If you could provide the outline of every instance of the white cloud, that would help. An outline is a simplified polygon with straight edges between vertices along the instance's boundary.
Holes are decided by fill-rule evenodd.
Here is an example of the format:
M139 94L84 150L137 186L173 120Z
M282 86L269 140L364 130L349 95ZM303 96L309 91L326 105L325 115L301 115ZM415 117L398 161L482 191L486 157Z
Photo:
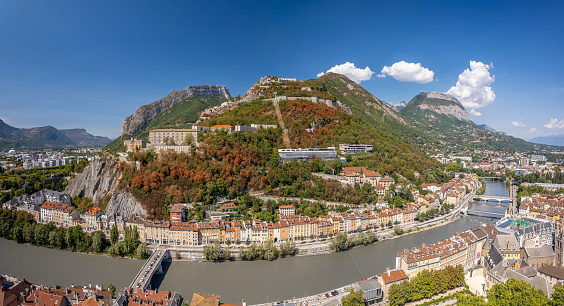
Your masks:
M347 62L341 65L337 65L327 70L327 73L331 72L341 74L346 76L353 81L357 83L364 81L370 80L374 73L368 66L364 69L356 68L354 63ZM318 78L326 73L320 72L322 73L316 74Z
M539 131L535 128L531 128L527 133L531 134L534 133L538 132Z
M481 62L470 61L470 69L465 70L460 74L456 85L450 88L447 93L455 97L463 104L465 108L473 110L479 108L484 107L494 102L495 98L495 95L490 85L494 82L495 76L491 76L489 70L493 68L493 64L487 65Z
M555 118L551 118L549 123L545 124L544 127L551 129L564 128L564 119L563 119L559 121L559 120Z
M410 63L403 61L394 63L392 66L384 66L381 72L382 73L376 76L383 79L387 75L391 76L397 80L407 82L415 82L425 84L433 81L434 76L434 72L428 69L423 67L420 63Z
M512 125L518 127L524 127L527 125L523 123L524 122L518 121L512 121Z
M477 116L482 116L482 113L474 110L475 109L471 109L470 112L470 114Z

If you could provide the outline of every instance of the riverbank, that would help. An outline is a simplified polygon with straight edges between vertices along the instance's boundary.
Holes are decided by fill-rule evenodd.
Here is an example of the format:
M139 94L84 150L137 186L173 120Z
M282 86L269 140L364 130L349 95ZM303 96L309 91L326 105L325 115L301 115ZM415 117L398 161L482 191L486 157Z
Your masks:
M447 225L455 221L461 210L467 207L475 195L475 190L468 194L459 202L455 206L451 211L445 214L426 221L420 222L415 221L399 225L404 232L402 235L393 235L394 228L389 228L382 231L374 230L374 232L380 239L370 244L356 246L350 249L360 248L376 244L382 241L395 239L412 234ZM151 244L147 246L152 250L159 248L169 249L174 261L208 262L204 259L203 250L204 246L195 246L185 247L156 244ZM296 242L297 252L296 257L326 255L336 253L331 247L331 238L317 238L310 242ZM232 258L238 258L240 250L245 250L247 246L241 245L221 245L225 248L229 248ZM175 255L178 252L181 258L177 259ZM238 259L234 259L230 261L239 261Z

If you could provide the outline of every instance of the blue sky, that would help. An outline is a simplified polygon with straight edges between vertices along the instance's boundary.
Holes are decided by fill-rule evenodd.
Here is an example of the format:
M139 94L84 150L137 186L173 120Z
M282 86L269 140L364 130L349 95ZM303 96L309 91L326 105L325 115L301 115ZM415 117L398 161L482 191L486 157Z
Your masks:
M470 96L478 101L472 118L477 124L485 123L496 129L526 139L539 135L564 134L564 34L564 3L560 1L412 1L293 1L77 1L5 0L0 2L0 118L17 128L50 125L60 128L85 128L92 134L113 137L119 136L122 121L139 107L189 85L214 84L227 86L233 95L242 94L263 75L308 79L335 66L349 62L362 69L368 66L372 74L359 83L380 99L392 103L409 100L421 91L429 90L465 94L464 84L455 88L460 75L475 61L479 67L468 72L466 82L471 85Z

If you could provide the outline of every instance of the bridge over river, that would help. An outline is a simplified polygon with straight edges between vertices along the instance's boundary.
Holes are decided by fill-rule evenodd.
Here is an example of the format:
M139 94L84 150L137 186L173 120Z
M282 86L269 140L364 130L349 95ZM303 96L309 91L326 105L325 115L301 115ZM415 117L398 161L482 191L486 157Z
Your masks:
M493 196L483 195L477 195L473 197L474 200L490 202L497 202L501 205L504 202L511 203L516 199L509 197Z
M173 261L169 251L165 249L156 249L135 277L130 286L130 288L136 288L151 289L151 280L154 274L163 274L162 263L164 261Z
M488 211L477 210L467 209L463 209L461 213L470 216L474 216L490 218L498 219L502 219L505 215L501 213L492 212Z

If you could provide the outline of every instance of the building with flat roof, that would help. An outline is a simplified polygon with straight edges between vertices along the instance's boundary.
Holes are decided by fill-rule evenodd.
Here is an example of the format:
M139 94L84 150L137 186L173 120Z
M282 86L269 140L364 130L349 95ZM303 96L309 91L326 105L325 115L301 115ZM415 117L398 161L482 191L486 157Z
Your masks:
M332 160L337 159L337 153L335 147L326 147L328 148L323 148L285 149L278 149L280 157L282 163L290 161L294 159L299 161L304 160L310 160L314 158L318 158L322 160Z
M283 205L279 207L279 214L282 215L295 215L295 207L292 205Z
M365 299L365 305L371 305L380 302L383 298L383 294L382 287L377 279L370 278L370 279L365 280L355 283L355 289L363 291L363 296Z

